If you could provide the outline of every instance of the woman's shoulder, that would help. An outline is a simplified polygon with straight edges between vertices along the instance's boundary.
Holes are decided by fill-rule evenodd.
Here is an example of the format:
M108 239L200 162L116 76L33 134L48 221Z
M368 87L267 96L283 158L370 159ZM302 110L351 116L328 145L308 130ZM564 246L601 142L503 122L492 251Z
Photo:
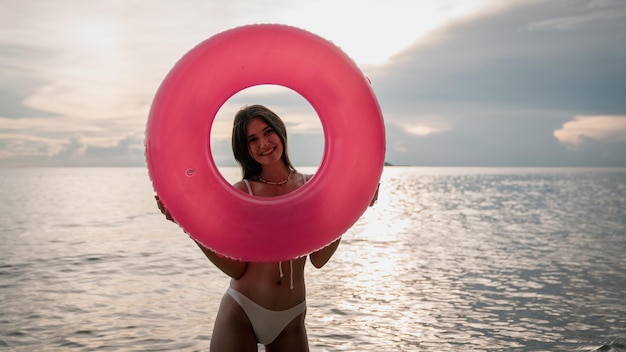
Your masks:
M244 179L241 180L233 184L233 187L243 192L248 193L248 187L245 182L246 181L248 181Z

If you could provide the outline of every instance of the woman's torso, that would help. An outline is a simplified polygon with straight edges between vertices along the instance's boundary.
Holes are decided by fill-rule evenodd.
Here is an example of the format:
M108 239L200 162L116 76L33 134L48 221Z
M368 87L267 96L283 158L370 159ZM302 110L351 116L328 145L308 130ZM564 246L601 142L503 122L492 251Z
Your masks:
M284 310L292 307L304 301L306 296L304 269L307 257L303 257L289 261L269 263L247 263L246 270L241 278L231 280L230 286L266 309L275 310ZM281 187L266 184L256 181L247 181L245 187L241 186L247 193L263 197L272 197L288 193L304 185L310 177L300 174L294 174L289 183ZM294 231L294 236L299 235Z
M293 260L277 263L248 263L244 275L240 278L231 280L230 286L263 307L272 310L284 310L292 307L300 303L305 300L306 294L304 275L304 268L306 261L305 257Z

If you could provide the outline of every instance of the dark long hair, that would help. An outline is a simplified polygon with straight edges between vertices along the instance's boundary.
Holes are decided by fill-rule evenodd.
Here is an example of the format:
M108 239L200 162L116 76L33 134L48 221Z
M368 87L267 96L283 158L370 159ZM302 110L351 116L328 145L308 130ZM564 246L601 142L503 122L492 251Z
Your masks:
M250 155L246 131L246 127L251 120L256 118L262 120L270 126L278 135L283 145L283 152L282 159L285 165L291 170L295 170L289 159L287 149L287 134L285 125L279 116L263 105L251 105L243 108L237 112L234 119L232 135L232 149L235 158L242 168L243 179L257 179L262 171L262 166Z

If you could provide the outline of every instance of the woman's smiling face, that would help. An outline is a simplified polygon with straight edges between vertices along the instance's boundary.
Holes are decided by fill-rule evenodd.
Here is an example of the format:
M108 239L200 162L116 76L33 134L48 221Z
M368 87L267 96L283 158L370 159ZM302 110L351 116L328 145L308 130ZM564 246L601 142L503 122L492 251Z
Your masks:
M281 160L283 153L283 146L280 138L274 129L263 120L261 119L255 118L250 121L246 127L246 133L249 152L253 159L262 165L267 165Z

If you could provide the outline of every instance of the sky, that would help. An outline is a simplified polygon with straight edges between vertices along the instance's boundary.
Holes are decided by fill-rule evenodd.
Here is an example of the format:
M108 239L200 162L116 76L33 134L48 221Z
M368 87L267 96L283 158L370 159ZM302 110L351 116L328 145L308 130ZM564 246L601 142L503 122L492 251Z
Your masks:
M146 123L154 95L167 73L186 52L217 33L242 25L260 23L280 23L302 28L332 41L346 53L370 80L385 121L386 161L398 165L433 166L560 166L626 167L626 0L398 0L376 1L342 0L245 0L223 1L110 0L0 1L0 167L25 166L143 166ZM288 124L290 157L296 165L315 166L321 162L324 140L321 124L307 100L285 87L259 86L239 92L226 102L216 117L210 136L213 157L219 165L235 165L228 138L233 114L244 105L262 103L277 112Z

